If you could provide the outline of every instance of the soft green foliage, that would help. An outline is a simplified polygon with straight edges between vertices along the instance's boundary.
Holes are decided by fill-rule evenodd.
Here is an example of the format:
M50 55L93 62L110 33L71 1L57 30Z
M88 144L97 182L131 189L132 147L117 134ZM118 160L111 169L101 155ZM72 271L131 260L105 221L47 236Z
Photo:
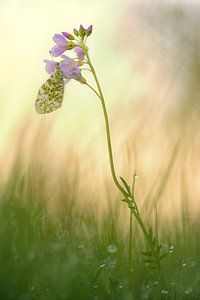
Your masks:
M131 277L131 282L129 282L128 250L128 232L124 235L119 221L119 210L111 205L109 210L104 213L100 223L96 212L87 205L81 207L76 204L81 200L75 197L73 209L69 208L64 215L60 214L55 215L50 212L47 205L48 197L44 192L44 183L46 179L35 169L22 170L18 165L13 172L12 176L6 186L1 191L0 216L0 299L93 299L97 300L112 299L126 300L133 299L200 299L200 249L199 228L193 224L187 223L187 230L183 230L176 224L161 224L159 230L160 241L165 241L164 249L167 254L162 265L162 278L144 262L141 254L145 247L141 232L137 224L133 223L133 235ZM67 190L61 197L65 198L69 194ZM69 186L65 189L72 189L77 187ZM64 202L71 199L59 199ZM144 256L149 256L148 249ZM110 198L109 191L106 197ZM120 199L115 199L118 204Z

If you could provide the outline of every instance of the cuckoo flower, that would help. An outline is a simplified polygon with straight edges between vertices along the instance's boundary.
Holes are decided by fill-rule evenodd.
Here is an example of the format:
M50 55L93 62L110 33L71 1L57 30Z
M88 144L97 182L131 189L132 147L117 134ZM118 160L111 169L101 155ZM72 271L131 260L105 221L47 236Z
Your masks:
M69 81L70 79L74 79L80 82L81 83L86 83L86 81L84 77L82 77L78 62L69 57L65 55L63 55L60 57L64 59L64 60L60 62L60 69L63 73L66 79L66 81Z
M67 82L73 79L87 86L93 91L100 101L102 106L106 130L106 134L110 165L111 172L114 183L118 189L122 194L122 201L125 202L130 210L129 227L129 276L130 288L132 285L132 276L131 272L132 268L132 239L133 237L132 222L133 215L134 216L142 231L148 247L147 251L142 253L149 259L150 268L156 269L160 272L158 277L160 281L164 279L161 273L161 261L166 253L162 253L162 245L159 245L157 238L157 232L154 233L151 227L145 225L135 200L134 190L136 174L134 174L132 183L129 185L124 178L120 177L120 181L116 173L112 151L112 146L109 121L106 105L102 90L95 70L90 58L86 43L88 36L90 36L92 32L92 24L87 29L80 25L79 30L75 29L73 30L75 37L71 34L67 32L62 32L62 34L54 34L53 39L56 44L51 51L52 56L56 57L61 56L61 61L57 62L47 60L43 61L46 63L45 67L47 72L51 75L40 88L38 92L35 104L36 111L40 114L44 114L52 112L61 106L62 104L64 92L64 80ZM89 84L83 76L82 77L80 66L85 63L87 64L87 68L83 68L90 71L96 84L96 88ZM63 54L66 50L70 50L75 49L77 56L77 61Z
M57 44L51 49L50 53L51 51L52 56L57 57L64 53L66 50L70 50L74 48L75 47L75 43L71 41L68 41L63 35L59 34L55 34L53 37L53 41Z

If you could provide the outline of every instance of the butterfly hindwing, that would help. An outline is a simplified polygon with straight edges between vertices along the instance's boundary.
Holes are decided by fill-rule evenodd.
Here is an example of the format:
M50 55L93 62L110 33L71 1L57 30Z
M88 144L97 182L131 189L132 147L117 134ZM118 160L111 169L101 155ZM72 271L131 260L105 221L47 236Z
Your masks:
M64 77L62 72L60 71L59 64L56 64L56 67L54 72L40 88L38 92L37 97L35 103L35 108L37 113L42 114L53 112L55 110L61 107L63 99L64 93Z

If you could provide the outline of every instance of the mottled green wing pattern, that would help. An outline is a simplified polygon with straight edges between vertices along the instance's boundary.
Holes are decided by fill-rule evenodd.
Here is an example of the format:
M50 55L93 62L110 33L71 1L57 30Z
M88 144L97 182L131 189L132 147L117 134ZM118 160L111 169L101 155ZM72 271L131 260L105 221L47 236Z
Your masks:
M62 72L60 71L59 64L57 64L56 67L55 71L48 79L39 89L35 103L35 108L37 113L40 114L44 114L52 112L62 106L63 97L64 93L64 77Z

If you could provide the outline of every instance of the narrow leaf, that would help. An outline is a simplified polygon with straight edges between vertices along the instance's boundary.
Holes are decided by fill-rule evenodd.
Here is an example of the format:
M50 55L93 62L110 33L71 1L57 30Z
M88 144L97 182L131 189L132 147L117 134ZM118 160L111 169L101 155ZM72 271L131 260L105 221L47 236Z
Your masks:
M120 178L124 185L126 189L126 192L127 190L129 197L131 195L131 191L130 187L125 180L125 178L124 180L121 176Z

